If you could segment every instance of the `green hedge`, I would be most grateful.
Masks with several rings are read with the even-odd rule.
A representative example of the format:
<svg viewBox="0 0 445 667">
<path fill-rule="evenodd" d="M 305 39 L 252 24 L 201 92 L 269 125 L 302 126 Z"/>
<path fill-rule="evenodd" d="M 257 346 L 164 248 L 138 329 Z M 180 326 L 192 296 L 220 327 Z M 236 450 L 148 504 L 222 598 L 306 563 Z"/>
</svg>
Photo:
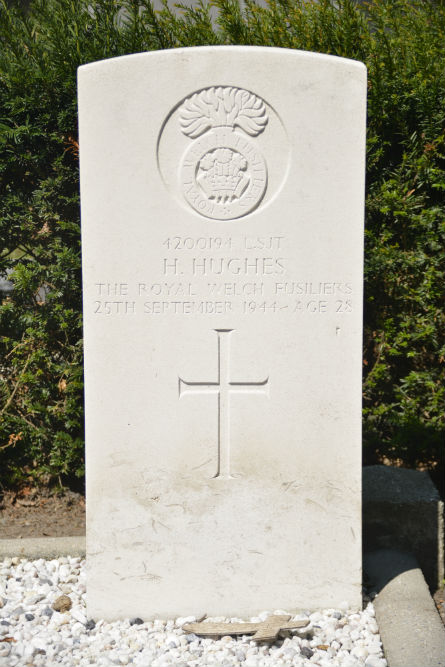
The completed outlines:
<svg viewBox="0 0 445 667">
<path fill-rule="evenodd" d="M 0 225 L 2 244 L 0 273 L 9 270 L 15 288 L 0 305 L 1 369 L 0 483 L 6 485 L 30 478 L 70 483 L 83 477 L 82 350 L 76 84 L 76 67 L 91 61 L 147 50 L 208 44 L 245 44 L 275 46 L 327 53 L 365 61 L 369 71 L 364 358 L 364 460 L 401 459 L 405 465 L 435 467 L 440 462 L 444 420 L 444 316 L 443 309 L 445 206 L 445 104 L 443 67 L 445 51 L 445 3 L 380 0 L 367 5 L 346 1 L 271 0 L 265 9 L 248 0 L 243 10 L 236 0 L 215 0 L 212 8 L 203 3 L 195 9 L 183 7 L 173 14 L 167 6 L 156 14 L 148 0 L 32 0 L 26 14 L 0 3 Z M 212 25 L 211 11 L 216 13 L 216 23 Z"/>
</svg>

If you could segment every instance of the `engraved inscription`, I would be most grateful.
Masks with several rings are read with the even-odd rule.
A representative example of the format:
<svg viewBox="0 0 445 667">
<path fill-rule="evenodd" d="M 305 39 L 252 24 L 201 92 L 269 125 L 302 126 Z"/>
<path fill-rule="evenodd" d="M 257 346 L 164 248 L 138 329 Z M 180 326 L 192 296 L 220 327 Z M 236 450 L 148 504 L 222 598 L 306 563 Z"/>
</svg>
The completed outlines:
<svg viewBox="0 0 445 667">
<path fill-rule="evenodd" d="M 100 301 L 98 300 L 94 302 L 94 313 L 97 314 L 98 313 L 107 315 L 118 314 L 122 314 L 135 313 L 136 303 L 135 301 Z"/>
<path fill-rule="evenodd" d="M 175 315 L 220 315 L 235 314 L 240 315 L 283 314 L 292 318 L 328 314 L 334 314 L 344 318 L 354 311 L 353 285 L 346 281 L 281 281 L 279 276 L 285 269 L 284 260 L 277 257 L 247 258 L 193 257 L 180 255 L 176 258 L 167 259 L 163 269 L 175 275 L 161 277 L 158 273 L 156 282 L 145 281 L 133 282 L 96 282 L 94 288 L 94 299 L 91 311 L 98 316 Z M 240 239 L 231 239 L 237 247 L 241 246 Z M 275 242 L 283 237 L 269 237 Z"/>
<path fill-rule="evenodd" d="M 231 472 L 230 449 L 231 445 L 230 438 L 230 399 L 232 394 L 239 393 L 259 394 L 268 395 L 269 391 L 269 378 L 260 381 L 240 382 L 234 382 L 230 380 L 231 375 L 230 362 L 230 341 L 233 330 L 229 329 L 215 329 L 218 343 L 218 370 L 217 381 L 213 382 L 203 381 L 186 381 L 179 377 L 179 399 L 188 394 L 216 394 L 218 398 L 218 435 L 217 439 L 218 447 L 217 469 L 213 478 L 233 479 Z"/>
<path fill-rule="evenodd" d="M 223 275 L 248 276 L 264 276 L 281 275 L 285 273 L 286 267 L 286 258 L 278 257 L 233 257 L 229 258 L 211 257 L 196 257 L 184 259 L 175 257 L 176 258 L 163 258 L 163 274 L 167 277 L 191 274 L 194 276 L 219 276 Z"/>
<path fill-rule="evenodd" d="M 175 236 L 173 237 L 167 237 L 162 244 L 169 250 L 200 250 L 215 251 L 223 249 L 231 250 L 239 241 L 240 249 L 251 250 L 280 250 L 286 237 L 280 236 L 275 236 L 257 237 L 245 236 L 240 239 L 229 237 L 185 237 Z"/>
<path fill-rule="evenodd" d="M 218 237 L 201 237 L 195 238 L 174 236 L 176 237 L 167 237 L 162 244 L 168 248 L 166 249 L 181 250 L 219 250 L 223 248 L 230 250 L 232 247 L 232 241 L 231 237 L 224 238 Z"/>
<path fill-rule="evenodd" d="M 180 168 L 180 182 L 185 199 L 194 210 L 206 217 L 222 220 L 236 219 L 254 210 L 262 200 L 267 186 L 267 168 L 265 160 L 258 148 L 248 136 L 255 137 L 264 131 L 269 120 L 264 101 L 249 91 L 240 88 L 219 86 L 204 89 L 187 98 L 180 108 L 180 124 L 182 132 L 193 141 L 185 153 Z"/>
<path fill-rule="evenodd" d="M 217 315 L 231 313 L 235 310 L 232 303 L 227 301 L 154 301 L 150 302 L 144 302 L 144 314 L 163 314 L 167 313 L 187 315 L 188 314 L 207 314 Z"/>
</svg>

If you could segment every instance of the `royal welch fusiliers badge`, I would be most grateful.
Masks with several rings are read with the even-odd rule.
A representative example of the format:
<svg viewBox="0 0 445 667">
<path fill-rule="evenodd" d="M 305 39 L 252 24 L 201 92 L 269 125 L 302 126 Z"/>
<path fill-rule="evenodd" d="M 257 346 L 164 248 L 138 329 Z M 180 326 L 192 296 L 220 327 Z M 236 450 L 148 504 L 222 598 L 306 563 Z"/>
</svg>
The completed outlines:
<svg viewBox="0 0 445 667">
<path fill-rule="evenodd" d="M 253 139 L 265 131 L 269 120 L 265 103 L 262 99 L 245 89 L 228 86 L 217 86 L 204 89 L 185 99 L 179 109 L 179 120 L 181 131 L 191 142 L 183 157 L 179 170 L 181 187 L 184 198 L 193 209 L 205 217 L 222 220 L 228 220 L 242 217 L 255 209 L 261 201 L 267 188 L 267 168 L 265 160 Z"/>
</svg>

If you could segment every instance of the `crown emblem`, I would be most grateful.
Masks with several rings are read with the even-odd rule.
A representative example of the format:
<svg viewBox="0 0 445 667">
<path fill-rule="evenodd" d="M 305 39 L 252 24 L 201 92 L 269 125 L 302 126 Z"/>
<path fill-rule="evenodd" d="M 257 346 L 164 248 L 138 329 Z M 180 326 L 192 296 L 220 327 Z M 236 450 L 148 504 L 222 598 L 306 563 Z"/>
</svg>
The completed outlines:
<svg viewBox="0 0 445 667">
<path fill-rule="evenodd" d="M 197 180 L 209 198 L 214 200 L 219 203 L 231 202 L 241 196 L 249 180 L 246 175 L 247 161 L 241 154 L 228 148 L 219 148 L 206 154 L 199 162 L 199 173 Z"/>
</svg>

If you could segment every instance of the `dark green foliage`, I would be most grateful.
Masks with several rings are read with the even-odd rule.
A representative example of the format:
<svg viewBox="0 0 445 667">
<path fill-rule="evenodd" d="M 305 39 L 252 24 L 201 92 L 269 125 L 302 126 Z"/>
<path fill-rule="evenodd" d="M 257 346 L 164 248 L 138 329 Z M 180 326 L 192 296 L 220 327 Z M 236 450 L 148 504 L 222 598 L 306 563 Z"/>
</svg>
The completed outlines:
<svg viewBox="0 0 445 667">
<path fill-rule="evenodd" d="M 31 0 L 25 15 L 12 8 L 21 4 L 0 0 L 0 233 L 2 244 L 0 273 L 10 269 L 15 288 L 0 307 L 2 389 L 0 395 L 0 482 L 23 481 L 27 476 L 57 478 L 67 482 L 83 475 L 82 347 L 76 97 L 76 68 L 83 63 L 140 51 L 198 45 L 238 44 L 275 46 L 327 53 L 365 61 L 369 71 L 367 201 L 365 277 L 364 404 L 365 460 L 400 459 L 407 465 L 437 466 L 440 461 L 444 420 L 444 343 L 443 284 L 444 280 L 445 192 L 445 8 L 444 3 L 380 0 L 364 6 L 350 0 L 309 2 L 294 0 L 271 0 L 265 9 L 248 0 L 242 9 L 237 0 L 217 0 L 173 12 L 165 2 L 163 10 L 156 13 L 148 0 Z"/>
</svg>

